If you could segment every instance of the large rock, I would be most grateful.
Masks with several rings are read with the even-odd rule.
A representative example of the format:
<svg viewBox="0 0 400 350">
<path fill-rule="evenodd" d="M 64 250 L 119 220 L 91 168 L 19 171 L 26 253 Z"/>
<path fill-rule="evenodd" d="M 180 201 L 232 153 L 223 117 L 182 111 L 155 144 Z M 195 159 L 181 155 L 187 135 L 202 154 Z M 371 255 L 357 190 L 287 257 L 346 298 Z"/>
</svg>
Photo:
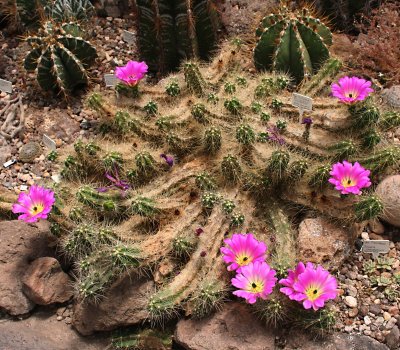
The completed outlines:
<svg viewBox="0 0 400 350">
<path fill-rule="evenodd" d="M 105 350 L 109 349 L 110 342 L 108 334 L 102 335 L 97 334 L 95 337 L 82 337 L 64 322 L 57 321 L 54 311 L 49 311 L 39 310 L 30 317 L 20 321 L 2 320 L 0 323 L 0 349 L 3 350 Z"/>
<path fill-rule="evenodd" d="M 185 349 L 190 350 L 273 350 L 280 348 L 275 343 L 276 335 L 272 328 L 263 326 L 251 312 L 249 307 L 244 304 L 232 302 L 225 305 L 223 310 L 206 319 L 198 320 L 181 320 L 177 325 L 175 336 L 175 341 Z M 307 333 L 302 333 L 299 331 L 289 330 L 285 335 L 280 334 L 280 338 L 285 339 L 286 343 L 285 350 L 348 350 L 352 349 L 363 350 L 389 350 L 386 346 L 366 336 L 341 334 L 337 333 L 323 341 L 318 341 L 314 339 Z"/>
<path fill-rule="evenodd" d="M 54 250 L 50 247 L 55 240 L 54 236 L 50 233 L 48 223 L 44 221 L 34 224 L 29 225 L 21 221 L 2 221 L 0 224 L 0 308 L 12 315 L 20 315 L 28 313 L 36 305 L 22 292 L 22 280 L 30 264 L 30 262 L 40 257 L 54 255 Z"/>
<path fill-rule="evenodd" d="M 249 310 L 247 305 L 239 303 L 228 303 L 221 312 L 219 312 L 209 318 L 198 320 L 182 320 L 178 323 L 175 334 L 175 341 L 186 349 L 195 350 L 239 350 L 243 349 L 250 350 L 275 350 L 275 335 L 266 329 Z"/>
<path fill-rule="evenodd" d="M 376 193 L 381 199 L 384 205 L 384 212 L 381 218 L 385 221 L 394 226 L 400 227 L 400 175 L 394 175 L 386 178 L 380 183 L 378 185 L 376 189 Z"/>
<path fill-rule="evenodd" d="M 33 302 L 40 305 L 46 305 L 54 303 L 62 303 L 68 301 L 73 295 L 72 279 L 63 271 L 59 263 L 55 258 L 49 257 L 42 257 L 44 258 L 39 258 L 32 262 L 23 279 L 23 291 L 29 298 Z"/>
<path fill-rule="evenodd" d="M 298 238 L 299 260 L 306 262 L 310 261 L 314 263 L 321 264 L 331 269 L 337 269 L 348 255 L 350 254 L 352 247 L 350 243 L 351 239 L 351 235 L 347 229 L 339 227 L 333 224 L 326 219 L 320 217 L 316 218 L 310 218 L 303 220 L 300 224 Z"/>
<path fill-rule="evenodd" d="M 82 302 L 75 304 L 72 323 L 79 332 L 84 335 L 89 335 L 96 331 L 107 331 L 126 326 L 135 325 L 143 321 L 148 318 L 148 313 L 146 309 L 147 303 L 145 296 L 150 291 L 154 289 L 153 283 L 145 280 L 138 280 L 133 276 L 126 275 L 112 285 L 103 298 L 97 303 Z"/>
</svg>

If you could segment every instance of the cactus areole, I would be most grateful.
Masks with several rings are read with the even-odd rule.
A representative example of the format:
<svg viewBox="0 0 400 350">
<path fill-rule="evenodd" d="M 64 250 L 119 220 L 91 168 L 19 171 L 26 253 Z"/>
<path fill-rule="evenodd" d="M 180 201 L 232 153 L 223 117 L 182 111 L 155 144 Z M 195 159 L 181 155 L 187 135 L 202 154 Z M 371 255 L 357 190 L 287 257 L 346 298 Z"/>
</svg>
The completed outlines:
<svg viewBox="0 0 400 350">
<path fill-rule="evenodd" d="M 94 62 L 97 55 L 94 47 L 80 36 L 82 33 L 79 26 L 74 23 L 66 23 L 58 25 L 50 21 L 46 21 L 36 35 L 29 36 L 26 40 L 31 45 L 32 49 L 25 58 L 24 66 L 27 71 L 35 71 L 38 83 L 42 89 L 47 91 L 51 90 L 60 93 L 66 94 L 78 86 L 86 85 L 89 79 L 87 70 Z"/>
<path fill-rule="evenodd" d="M 324 62 L 329 58 L 329 52 L 328 48 L 332 43 L 332 35 L 328 27 L 322 23 L 319 19 L 312 17 L 309 10 L 305 8 L 295 13 L 289 11 L 286 6 L 282 6 L 280 12 L 276 14 L 271 14 L 263 18 L 256 32 L 258 40 L 254 52 L 254 61 L 258 70 L 272 70 L 288 73 L 294 78 L 296 83 L 300 83 L 304 79 L 316 73 Z"/>
</svg>

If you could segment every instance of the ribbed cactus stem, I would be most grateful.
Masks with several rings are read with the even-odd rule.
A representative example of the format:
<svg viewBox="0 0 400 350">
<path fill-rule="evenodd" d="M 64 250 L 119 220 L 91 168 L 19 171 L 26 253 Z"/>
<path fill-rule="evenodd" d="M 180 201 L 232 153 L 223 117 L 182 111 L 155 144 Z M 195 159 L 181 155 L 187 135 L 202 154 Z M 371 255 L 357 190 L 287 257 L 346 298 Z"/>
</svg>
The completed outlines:
<svg viewBox="0 0 400 350">
<path fill-rule="evenodd" d="M 228 155 L 223 158 L 221 165 L 222 176 L 223 175 L 226 180 L 233 182 L 237 182 L 239 179 L 242 172 L 242 170 L 239 162 L 237 158 L 231 155 Z"/>
</svg>

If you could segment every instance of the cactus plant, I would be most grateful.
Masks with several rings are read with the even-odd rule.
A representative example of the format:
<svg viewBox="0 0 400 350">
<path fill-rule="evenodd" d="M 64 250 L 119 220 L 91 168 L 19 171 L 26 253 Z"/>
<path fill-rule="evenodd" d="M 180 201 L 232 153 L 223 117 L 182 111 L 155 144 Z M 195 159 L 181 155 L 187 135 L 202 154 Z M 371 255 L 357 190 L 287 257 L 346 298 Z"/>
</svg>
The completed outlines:
<svg viewBox="0 0 400 350">
<path fill-rule="evenodd" d="M 123 270 L 129 269 L 131 279 L 140 270 L 149 273 L 143 279 L 157 280 L 158 288 L 144 294 L 145 305 L 136 312 L 156 323 L 184 313 L 200 317 L 219 305 L 230 278 L 219 253 L 224 239 L 236 232 L 251 232 L 268 245 L 268 261 L 282 277 L 296 260 L 296 231 L 293 224 L 299 219 L 293 212 L 330 216 L 334 225 L 353 224 L 357 221 L 380 215 L 382 209 L 380 201 L 360 197 L 360 201 L 342 199 L 328 181 L 332 165 L 338 157 L 329 147 L 351 138 L 356 146 L 365 131 L 350 128 L 352 117 L 349 110 L 324 96 L 314 97 L 314 109 L 307 116 L 313 119 L 313 131 L 307 144 L 300 138 L 305 126 L 298 123 L 297 110 L 290 105 L 291 91 L 271 89 L 271 95 L 254 100 L 254 91 L 262 84 L 277 85 L 277 75 L 240 72 L 248 84 L 237 89 L 234 96 L 225 93 L 225 83 L 235 79 L 248 51 L 227 44 L 211 64 L 184 64 L 181 71 L 173 76 L 180 83 L 186 80 L 190 87 L 171 99 L 163 83 L 141 86 L 143 98 L 129 101 L 123 110 L 105 95 L 88 96 L 88 103 L 97 111 L 100 123 L 112 123 L 108 133 L 89 143 L 79 142 L 73 147 L 61 151 L 58 159 L 66 175 L 57 187 L 61 203 L 58 214 L 52 214 L 51 219 L 59 227 L 60 246 L 77 264 L 77 292 L 83 298 L 97 298 L 104 294 L 113 281 L 124 278 Z M 382 132 L 382 142 L 372 150 L 357 147 L 357 153 L 347 152 L 350 162 L 358 161 L 365 167 L 381 175 L 394 173 L 398 164 L 398 147 L 382 148 L 387 136 Z M 283 102 L 280 110 L 269 110 L 271 127 L 279 120 L 286 120 L 285 143 L 259 142 L 256 136 L 266 132 L 266 125 L 260 119 L 260 114 L 275 98 Z M 104 193 L 97 190 L 110 184 L 103 174 L 114 170 L 131 184 L 128 189 L 113 188 Z M 193 105 L 204 105 L 208 123 L 199 123 L 192 115 Z M 157 117 L 149 118 L 143 107 L 150 99 L 158 105 Z M 240 101 L 240 114 L 229 113 L 223 104 L 233 101 Z M 121 256 L 116 260 L 116 248 L 129 249 L 128 263 L 121 264 Z M 162 159 L 173 157 L 174 161 L 166 166 Z M 331 318 L 323 316 L 320 321 L 327 324 Z M 162 274 L 166 265 L 170 266 L 169 274 Z M 213 103 L 207 102 L 210 92 L 214 96 Z M 277 315 L 277 305 L 272 305 L 273 313 Z M 374 127 L 380 131 L 380 122 Z"/>
<path fill-rule="evenodd" d="M 182 59 L 197 57 L 203 59 L 208 59 L 210 54 L 215 47 L 219 23 L 217 11 L 214 3 L 210 0 L 205 0 L 190 2 L 182 0 L 172 2 L 168 0 L 158 0 L 151 2 L 144 0 L 134 0 L 134 5 L 137 17 L 138 44 L 142 60 L 146 61 L 150 71 L 165 73 L 177 68 Z"/>
<path fill-rule="evenodd" d="M 255 64 L 258 69 L 270 69 L 277 71 L 288 72 L 294 78 L 296 83 L 300 83 L 303 79 L 311 76 L 317 72 L 321 66 L 329 57 L 329 52 L 328 48 L 332 43 L 332 35 L 327 26 L 322 23 L 319 19 L 313 17 L 307 7 L 295 13 L 290 12 L 287 6 L 283 5 L 280 9 L 279 13 L 269 15 L 263 18 L 256 32 L 258 40 L 257 45 L 254 51 L 254 60 Z"/>
<path fill-rule="evenodd" d="M 52 22 L 46 21 L 36 35 L 29 36 L 26 40 L 32 46 L 32 50 L 28 54 L 25 59 L 24 66 L 27 71 L 33 71 L 37 72 L 37 80 L 42 89 L 46 91 L 54 91 L 65 95 L 72 91 L 76 87 L 87 84 L 89 80 L 87 69 L 93 64 L 97 56 L 95 48 L 81 37 L 75 35 L 81 32 L 80 28 L 77 24 L 69 23 L 58 25 Z"/>
</svg>

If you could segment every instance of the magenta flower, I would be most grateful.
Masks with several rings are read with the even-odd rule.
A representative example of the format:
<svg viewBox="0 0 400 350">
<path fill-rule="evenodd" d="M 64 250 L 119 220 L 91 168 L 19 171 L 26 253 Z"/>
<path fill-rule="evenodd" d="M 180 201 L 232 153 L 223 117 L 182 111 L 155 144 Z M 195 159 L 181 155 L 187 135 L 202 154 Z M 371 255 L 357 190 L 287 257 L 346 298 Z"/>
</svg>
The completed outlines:
<svg viewBox="0 0 400 350">
<path fill-rule="evenodd" d="M 171 156 L 169 156 L 165 154 L 161 154 L 160 157 L 163 158 L 168 165 L 168 166 L 172 167 L 174 164 L 174 158 Z"/>
<path fill-rule="evenodd" d="M 357 161 L 353 165 L 347 161 L 343 161 L 343 163 L 339 162 L 333 165 L 330 175 L 332 176 L 329 180 L 330 183 L 334 185 L 336 190 L 341 191 L 342 194 L 353 194 L 360 195 L 361 193 L 360 189 L 369 187 L 371 184 L 369 176 L 371 171 L 364 169 Z"/>
<path fill-rule="evenodd" d="M 265 300 L 269 294 L 271 294 L 277 280 L 276 276 L 276 271 L 270 268 L 270 267 L 265 261 L 256 261 L 241 268 L 241 272 L 236 275 L 236 277 L 231 280 L 233 286 L 239 289 L 239 290 L 233 292 L 234 295 L 246 299 L 247 303 L 254 304 L 258 298 L 261 298 Z"/>
<path fill-rule="evenodd" d="M 297 266 L 295 270 L 288 270 L 288 275 L 286 279 L 282 279 L 278 282 L 285 287 L 281 288 L 280 291 L 281 292 L 286 295 L 292 300 L 294 300 L 298 301 L 302 299 L 302 295 L 299 293 L 294 289 L 294 284 L 299 281 L 298 280 L 299 275 L 303 273 L 306 269 L 304 263 L 300 262 Z M 312 267 L 312 263 L 307 263 L 307 268 Z"/>
<path fill-rule="evenodd" d="M 12 209 L 12 213 L 23 213 L 17 219 L 30 223 L 36 222 L 40 219 L 47 219 L 48 215 L 50 212 L 55 201 L 54 192 L 50 190 L 46 189 L 42 187 L 33 185 L 30 188 L 28 193 L 21 192 L 18 198 L 18 203 L 13 204 Z"/>
<path fill-rule="evenodd" d="M 126 66 L 121 67 L 117 67 L 115 71 L 115 76 L 119 79 L 125 84 L 131 86 L 136 86 L 139 81 L 143 79 L 148 70 L 148 67 L 145 62 L 129 61 Z"/>
<path fill-rule="evenodd" d="M 330 273 L 320 266 L 314 267 L 314 265 L 307 264 L 305 271 L 299 274 L 297 278 L 298 280 L 293 285 L 293 289 L 298 293 L 296 296 L 296 300 L 302 302 L 305 309 L 309 309 L 313 308 L 315 310 L 322 308 L 327 300 L 335 299 L 337 295 L 337 281 Z"/>
<path fill-rule="evenodd" d="M 333 96 L 338 98 L 342 103 L 348 104 L 352 104 L 358 101 L 362 101 L 366 99 L 370 93 L 374 91 L 371 87 L 371 82 L 357 77 L 351 77 L 345 76 L 339 80 L 338 84 L 332 84 L 331 88 Z"/>
<path fill-rule="evenodd" d="M 246 234 L 233 234 L 231 238 L 223 240 L 226 246 L 219 249 L 223 255 L 223 259 L 226 264 L 231 264 L 228 266 L 228 270 L 231 271 L 235 270 L 239 273 L 243 267 L 251 263 L 258 262 L 264 262 L 266 253 L 267 247 L 263 242 L 259 242 L 258 240 L 254 238 L 253 234 L 250 233 Z"/>
</svg>

